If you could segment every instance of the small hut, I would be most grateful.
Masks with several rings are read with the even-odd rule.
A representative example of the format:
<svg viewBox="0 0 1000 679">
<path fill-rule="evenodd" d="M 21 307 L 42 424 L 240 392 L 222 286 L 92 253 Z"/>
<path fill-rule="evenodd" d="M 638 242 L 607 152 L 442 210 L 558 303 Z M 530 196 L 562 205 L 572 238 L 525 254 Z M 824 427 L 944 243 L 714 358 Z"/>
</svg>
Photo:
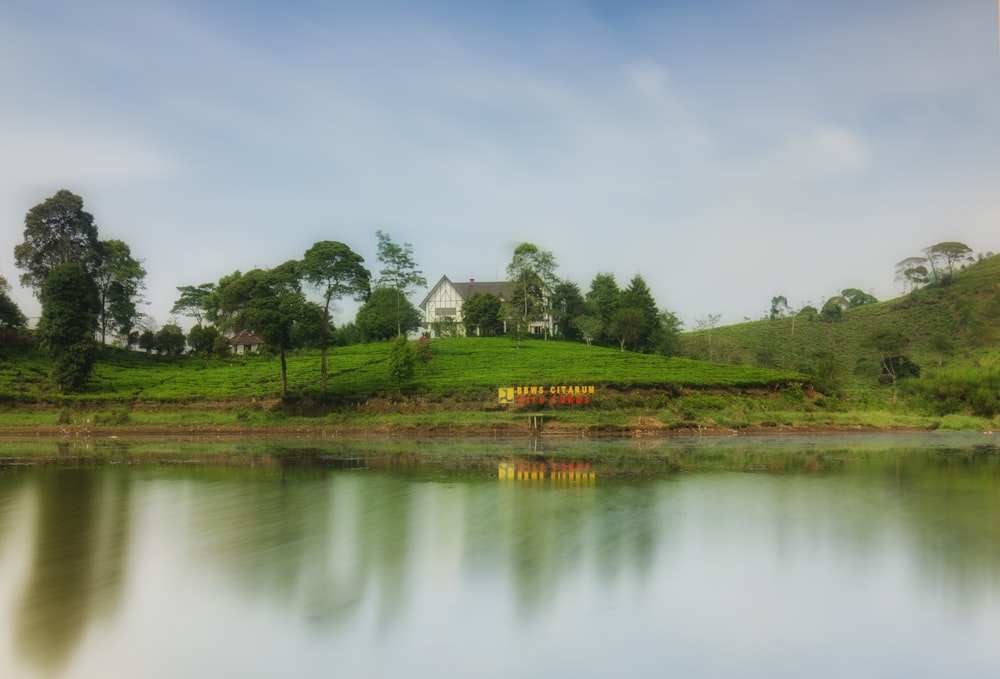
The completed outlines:
<svg viewBox="0 0 1000 679">
<path fill-rule="evenodd" d="M 266 343 L 248 330 L 243 330 L 229 340 L 234 355 L 247 355 L 259 352 L 260 348 Z"/>
</svg>

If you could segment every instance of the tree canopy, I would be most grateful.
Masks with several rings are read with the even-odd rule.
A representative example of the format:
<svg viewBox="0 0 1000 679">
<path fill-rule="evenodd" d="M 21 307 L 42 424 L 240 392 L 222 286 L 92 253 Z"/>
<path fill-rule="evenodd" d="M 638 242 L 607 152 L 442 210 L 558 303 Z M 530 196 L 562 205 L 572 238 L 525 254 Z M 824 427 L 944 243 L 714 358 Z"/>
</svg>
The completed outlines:
<svg viewBox="0 0 1000 679">
<path fill-rule="evenodd" d="M 42 288 L 48 275 L 54 268 L 63 264 L 79 263 L 89 273 L 99 258 L 98 230 L 91 214 L 83 210 L 83 198 L 63 189 L 28 211 L 25 217 L 24 240 L 14 248 L 15 264 L 23 272 L 20 278 L 22 284 L 30 288 L 40 297 Z"/>
<path fill-rule="evenodd" d="M 427 285 L 427 281 L 413 259 L 411 243 L 399 245 L 393 242 L 390 236 L 379 229 L 376 233 L 378 242 L 377 259 L 383 264 L 377 286 L 395 290 L 395 316 L 398 335 L 404 332 L 404 317 L 407 312 L 403 303 L 416 288 Z"/>
<path fill-rule="evenodd" d="M 552 292 L 558 281 L 555 275 L 556 261 L 554 256 L 551 252 L 539 249 L 536 245 L 529 243 L 522 243 L 515 248 L 512 259 L 506 269 L 511 294 L 507 301 L 512 319 L 516 324 L 518 333 L 527 332 L 532 322 L 541 322 L 543 333 L 547 335 L 551 330 L 547 321 L 551 313 Z"/>
<path fill-rule="evenodd" d="M 330 306 L 332 301 L 349 296 L 359 299 L 367 297 L 370 292 L 370 273 L 363 265 L 364 259 L 343 243 L 335 241 L 319 241 L 307 250 L 300 264 L 300 273 L 307 284 L 318 291 L 323 301 L 320 332 L 321 352 L 321 392 L 326 394 L 328 374 L 327 361 L 330 327 Z"/>
</svg>

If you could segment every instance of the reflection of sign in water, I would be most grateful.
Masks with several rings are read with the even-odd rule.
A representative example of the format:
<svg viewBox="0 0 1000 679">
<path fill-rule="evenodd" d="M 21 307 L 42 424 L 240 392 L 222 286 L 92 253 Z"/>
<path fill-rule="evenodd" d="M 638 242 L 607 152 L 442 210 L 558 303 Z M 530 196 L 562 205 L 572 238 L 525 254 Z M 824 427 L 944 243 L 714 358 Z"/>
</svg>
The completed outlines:
<svg viewBox="0 0 1000 679">
<path fill-rule="evenodd" d="M 591 385 L 551 385 L 549 386 L 526 386 L 504 387 L 498 388 L 498 396 L 500 404 L 510 404 L 517 403 L 521 404 L 584 405 L 589 405 L 591 396 L 595 394 L 595 387 Z"/>
<path fill-rule="evenodd" d="M 593 485 L 597 473 L 591 469 L 589 462 L 583 463 L 579 462 L 525 463 L 504 462 L 499 464 L 498 475 L 499 480 L 540 481 L 548 479 L 552 482 L 560 482 L 585 485 Z"/>
</svg>

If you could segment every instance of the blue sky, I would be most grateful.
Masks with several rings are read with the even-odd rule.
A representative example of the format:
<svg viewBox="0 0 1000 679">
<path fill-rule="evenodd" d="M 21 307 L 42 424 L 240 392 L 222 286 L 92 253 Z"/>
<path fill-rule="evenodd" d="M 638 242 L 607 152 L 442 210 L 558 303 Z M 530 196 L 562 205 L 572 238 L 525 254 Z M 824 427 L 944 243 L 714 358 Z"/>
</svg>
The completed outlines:
<svg viewBox="0 0 1000 679">
<path fill-rule="evenodd" d="M 317 239 L 345 241 L 377 272 L 375 230 L 409 244 L 428 281 L 501 278 L 516 244 L 527 241 L 554 252 L 560 274 L 586 289 L 597 272 L 612 272 L 623 287 L 635 273 L 644 276 L 660 306 L 677 312 L 688 328 L 716 313 L 724 324 L 762 316 L 779 293 L 797 308 L 855 286 L 884 300 L 900 293 L 893 265 L 941 240 L 960 240 L 979 253 L 1000 251 L 1000 54 L 996 5 L 973 0 L 682 2 L 209 2 L 124 0 L 36 1 L 0 5 L 0 268 L 25 312 L 37 316 L 37 302 L 17 285 L 12 248 L 22 240 L 24 212 L 64 187 L 82 196 L 104 239 L 124 239 L 148 269 L 146 313 L 166 324 L 177 288 L 299 257 Z M 352 320 L 354 307 L 343 303 L 337 323 Z"/>
</svg>

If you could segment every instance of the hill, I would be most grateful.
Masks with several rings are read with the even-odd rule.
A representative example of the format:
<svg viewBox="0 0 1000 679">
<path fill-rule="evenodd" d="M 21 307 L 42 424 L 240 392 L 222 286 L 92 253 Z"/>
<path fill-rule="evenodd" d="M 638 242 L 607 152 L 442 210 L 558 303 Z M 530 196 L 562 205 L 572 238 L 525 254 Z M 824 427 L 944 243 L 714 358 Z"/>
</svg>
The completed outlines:
<svg viewBox="0 0 1000 679">
<path fill-rule="evenodd" d="M 885 376 L 880 353 L 872 338 L 881 333 L 898 333 L 906 342 L 899 352 L 909 361 L 908 377 L 899 381 L 902 403 L 920 412 L 973 414 L 993 416 L 1000 407 L 978 408 L 970 394 L 956 398 L 939 392 L 944 384 L 952 391 L 958 381 L 964 390 L 997 389 L 997 367 L 1000 363 L 1000 256 L 992 256 L 967 267 L 943 283 L 920 288 L 900 298 L 847 309 L 835 322 L 827 322 L 816 314 L 744 323 L 684 334 L 682 344 L 685 355 L 737 365 L 755 365 L 808 373 L 817 388 L 857 407 L 883 407 L 892 402 L 891 380 Z"/>
<path fill-rule="evenodd" d="M 29 347 L 7 352 L 0 364 L 0 402 L 6 406 L 0 422 L 53 425 L 55 421 L 109 425 L 141 422 L 243 424 L 289 423 L 289 418 L 303 418 L 311 423 L 371 426 L 378 418 L 395 417 L 404 424 L 423 423 L 496 422 L 512 412 L 558 413 L 559 421 L 623 427 L 636 417 L 653 415 L 655 427 L 696 426 L 700 411 L 721 412 L 729 401 L 803 402 L 804 374 L 769 368 L 719 365 L 688 358 L 638 354 L 569 342 L 499 338 L 449 338 L 430 341 L 431 359 L 418 365 L 414 378 L 402 384 L 393 383 L 388 370 L 389 344 L 370 344 L 336 348 L 331 352 L 329 392 L 324 398 L 319 392 L 320 358 L 316 352 L 293 353 L 288 359 L 290 395 L 281 400 L 279 359 L 267 355 L 206 361 L 192 357 L 170 358 L 117 349 L 105 350 L 84 393 L 60 394 L 47 377 L 47 358 Z M 575 407 L 551 400 L 564 390 L 592 389 Z M 511 404 L 500 404 L 498 388 L 522 389 L 526 398 L 515 395 Z M 549 396 L 543 404 L 537 394 Z"/>
</svg>

